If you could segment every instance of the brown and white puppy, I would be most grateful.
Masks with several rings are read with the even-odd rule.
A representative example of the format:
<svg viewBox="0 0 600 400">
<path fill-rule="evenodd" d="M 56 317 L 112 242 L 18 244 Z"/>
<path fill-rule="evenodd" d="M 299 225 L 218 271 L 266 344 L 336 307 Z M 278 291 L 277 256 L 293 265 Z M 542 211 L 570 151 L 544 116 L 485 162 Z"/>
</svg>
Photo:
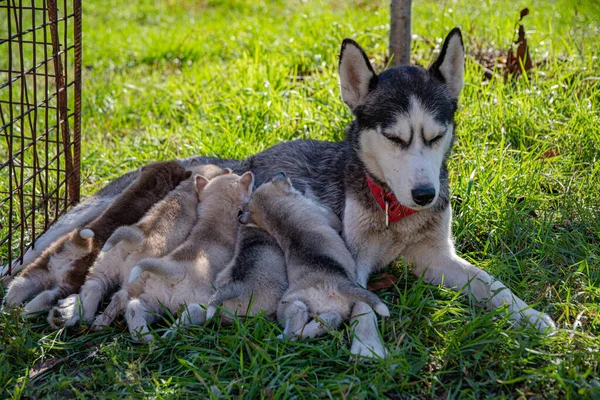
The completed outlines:
<svg viewBox="0 0 600 400">
<path fill-rule="evenodd" d="M 83 283 L 88 270 L 95 260 L 103 245 L 117 227 L 135 223 L 157 202 L 163 198 L 182 181 L 192 175 L 181 164 L 172 161 L 152 164 L 142 168 L 139 178 L 114 200 L 104 212 L 81 229 L 77 229 L 65 235 L 43 252 L 41 256 L 23 270 L 10 284 L 3 304 L 9 306 L 19 305 L 32 295 L 44 290 L 23 307 L 25 314 L 49 309 L 56 301 L 78 291 Z"/>
<path fill-rule="evenodd" d="M 279 321 L 285 326 L 283 336 L 295 338 L 300 337 L 315 337 L 325 333 L 327 329 L 336 328 L 345 320 L 349 318 L 355 301 L 369 304 L 379 315 L 389 316 L 389 309 L 376 295 L 357 285 L 356 281 L 357 265 L 331 220 L 319 205 L 293 188 L 291 181 L 281 172 L 269 182 L 263 184 L 253 194 L 245 212 L 239 219 L 240 223 L 259 227 L 265 230 L 275 238 L 283 251 L 286 259 L 289 287 L 284 294 L 277 311 Z M 308 323 L 311 315 L 315 318 Z"/>
<path fill-rule="evenodd" d="M 222 304 L 222 309 L 228 311 L 221 313 L 222 319 L 230 321 L 229 315 L 234 314 L 240 316 L 253 316 L 265 311 L 268 316 L 275 316 L 279 302 L 288 285 L 284 254 L 273 237 L 260 228 L 242 225 L 239 231 L 233 260 L 227 266 L 217 277 L 215 284 L 217 290 L 208 303 L 206 319 L 209 320 L 214 316 L 217 306 Z"/>
<path fill-rule="evenodd" d="M 162 200 L 153 206 L 137 224 L 118 228 L 107 241 L 93 266 L 90 270 L 79 294 L 74 294 L 60 301 L 51 311 L 48 316 L 48 323 L 56 329 L 76 324 L 79 320 L 90 321 L 95 315 L 99 305 L 104 296 L 127 282 L 132 269 L 140 259 L 151 257 L 161 257 L 173 250 L 184 241 L 196 222 L 199 197 L 196 192 L 194 179 L 187 179 L 181 183 Z M 231 170 L 221 168 L 215 165 L 210 164 L 188 167 L 190 173 L 202 175 L 210 179 L 219 175 L 231 173 Z M 106 311 L 98 319 L 97 326 L 110 324 L 116 316 L 111 310 L 116 306 L 110 303 Z"/>
<path fill-rule="evenodd" d="M 148 258 L 140 261 L 132 270 L 129 283 L 114 296 L 126 307 L 125 315 L 130 331 L 136 340 L 141 333 L 143 341 L 152 340 L 148 325 L 157 320 L 164 307 L 174 314 L 183 306 L 184 310 L 174 327 L 190 323 L 201 324 L 205 322 L 205 311 L 199 304 L 207 304 L 209 299 L 214 292 L 212 284 L 218 273 L 226 267 L 234 252 L 238 228 L 237 217 L 241 214 L 242 206 L 249 200 L 253 183 L 253 174 L 249 172 L 241 176 L 231 174 L 218 176 L 210 181 L 203 176 L 196 176 L 195 183 L 199 198 L 198 220 L 187 239 L 171 253 L 161 258 Z"/>
</svg>

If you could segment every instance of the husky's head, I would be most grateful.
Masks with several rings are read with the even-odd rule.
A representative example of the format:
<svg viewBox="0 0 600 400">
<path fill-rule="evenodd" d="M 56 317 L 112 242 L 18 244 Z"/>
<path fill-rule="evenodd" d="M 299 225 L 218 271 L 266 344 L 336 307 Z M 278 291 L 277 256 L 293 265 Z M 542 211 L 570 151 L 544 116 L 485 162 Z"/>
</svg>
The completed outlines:
<svg viewBox="0 0 600 400">
<path fill-rule="evenodd" d="M 378 75 L 374 71 L 365 53 L 357 43 L 349 39 L 343 40 L 339 63 L 339 69 L 342 98 L 352 111 L 356 118 L 349 132 L 349 139 L 368 172 L 374 179 L 389 186 L 401 204 L 417 210 L 435 206 L 441 191 L 447 191 L 447 181 L 445 163 L 453 141 L 454 129 L 454 117 L 460 92 L 463 86 L 464 64 L 464 50 L 460 30 L 456 27 L 447 36 L 439 56 L 429 69 L 411 66 L 401 66 L 387 70 Z"/>
</svg>

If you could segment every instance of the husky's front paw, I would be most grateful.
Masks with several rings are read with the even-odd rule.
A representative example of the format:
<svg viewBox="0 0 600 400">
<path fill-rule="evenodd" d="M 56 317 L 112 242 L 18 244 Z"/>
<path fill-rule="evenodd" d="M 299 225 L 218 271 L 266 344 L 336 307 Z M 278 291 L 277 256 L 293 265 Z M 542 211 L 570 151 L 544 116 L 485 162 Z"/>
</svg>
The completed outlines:
<svg viewBox="0 0 600 400">
<path fill-rule="evenodd" d="M 73 294 L 64 299 L 59 301 L 58 305 L 53 307 L 50 311 L 48 317 L 48 322 L 52 328 L 57 329 L 73 326 L 81 319 L 78 311 L 79 299 L 79 294 Z"/>
<path fill-rule="evenodd" d="M 361 340 L 358 338 L 354 338 L 351 348 L 351 353 L 359 357 L 372 358 L 372 359 L 379 358 L 384 358 L 388 355 L 384 345 L 378 337 L 371 340 Z"/>
<path fill-rule="evenodd" d="M 517 322 L 520 326 L 529 324 L 535 327 L 537 330 L 551 334 L 555 333 L 556 329 L 556 324 L 549 315 L 538 311 L 533 309 L 526 309 L 519 312 L 516 317 Z"/>
</svg>

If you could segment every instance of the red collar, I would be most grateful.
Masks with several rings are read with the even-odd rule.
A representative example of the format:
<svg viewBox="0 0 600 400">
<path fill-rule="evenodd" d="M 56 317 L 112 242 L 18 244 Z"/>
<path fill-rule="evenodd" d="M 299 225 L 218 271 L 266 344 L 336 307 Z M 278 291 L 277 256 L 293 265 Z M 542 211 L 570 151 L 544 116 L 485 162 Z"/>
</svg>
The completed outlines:
<svg viewBox="0 0 600 400">
<path fill-rule="evenodd" d="M 386 193 L 384 189 L 376 183 L 373 180 L 367 173 L 366 175 L 367 183 L 371 193 L 380 207 L 385 212 L 387 202 L 387 211 L 386 226 L 389 218 L 389 222 L 394 223 L 399 221 L 406 217 L 419 211 L 407 207 L 400 204 L 394 194 L 390 192 Z"/>
</svg>

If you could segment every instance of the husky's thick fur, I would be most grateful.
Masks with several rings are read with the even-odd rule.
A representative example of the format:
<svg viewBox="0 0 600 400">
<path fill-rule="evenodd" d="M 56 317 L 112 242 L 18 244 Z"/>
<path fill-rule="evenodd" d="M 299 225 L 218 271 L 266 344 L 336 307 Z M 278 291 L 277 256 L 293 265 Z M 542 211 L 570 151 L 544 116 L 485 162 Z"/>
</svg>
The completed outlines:
<svg viewBox="0 0 600 400">
<path fill-rule="evenodd" d="M 20 274 L 10 285 L 5 300 L 6 305 L 13 306 L 21 303 L 30 296 L 42 290 L 44 291 L 39 294 L 24 307 L 26 313 L 47 310 L 58 300 L 78 291 L 83 283 L 88 270 L 92 265 L 106 240 L 120 226 L 135 223 L 146 213 L 151 206 L 162 199 L 171 190 L 190 175 L 179 163 L 171 161 L 153 164 L 143 167 L 139 178 L 111 203 L 105 211 L 82 229 L 77 229 L 64 236 L 49 248 Z"/>
<path fill-rule="evenodd" d="M 359 267 L 358 283 L 364 286 L 370 274 L 384 268 L 401 257 L 411 264 L 414 273 L 435 284 L 442 284 L 470 295 L 480 304 L 490 308 L 506 306 L 512 318 L 518 323 L 531 323 L 539 329 L 554 329 L 554 323 L 549 316 L 530 308 L 500 282 L 456 255 L 451 233 L 452 213 L 449 198 L 449 184 L 446 163 L 455 135 L 454 116 L 463 82 L 464 68 L 464 50 L 460 31 L 454 28 L 445 40 L 438 58 L 429 69 L 410 66 L 401 66 L 376 74 L 363 50 L 353 40 L 345 40 L 342 45 L 339 68 L 342 97 L 355 115 L 355 120 L 347 127 L 345 140 L 338 142 L 299 140 L 281 143 L 241 162 L 196 158 L 200 161 L 233 168 L 235 172 L 254 171 L 258 185 L 282 170 L 291 178 L 294 186 L 301 190 L 309 187 L 316 197 L 342 219 L 344 238 Z M 351 350 L 354 354 L 383 356 L 385 352 L 370 308 L 359 302 L 352 311 L 357 321 Z M 371 194 L 365 178 L 367 173 L 382 188 L 396 195 L 400 203 L 419 211 L 386 228 L 384 213 Z M 133 179 L 126 175 L 109 186 L 87 203 L 87 207 L 101 207 L 105 198 L 113 196 L 123 188 L 123 180 Z M 69 221 L 77 221 L 79 217 L 75 210 L 68 215 Z M 52 242 L 51 235 L 43 243 Z"/>
<path fill-rule="evenodd" d="M 130 331 L 135 339 L 139 333 L 146 342 L 153 338 L 148 332 L 148 325 L 158 318 L 165 306 L 171 313 L 176 313 L 183 305 L 185 309 L 173 328 L 189 323 L 202 324 L 205 320 L 205 311 L 200 305 L 206 305 L 214 292 L 212 284 L 218 273 L 223 270 L 233 256 L 237 237 L 238 226 L 237 219 L 244 203 L 248 201 L 252 190 L 253 174 L 249 172 L 241 176 L 233 174 L 222 175 L 210 180 L 197 175 L 195 181 L 199 199 L 198 220 L 186 241 L 166 256 L 159 258 L 149 258 L 141 260 L 132 270 L 128 285 L 124 286 L 128 298 L 125 315 Z"/>
<path fill-rule="evenodd" d="M 276 239 L 285 256 L 289 285 L 282 298 L 277 311 L 278 319 L 285 327 L 283 335 L 291 337 L 315 337 L 325 333 L 327 329 L 336 328 L 349 317 L 354 303 L 360 301 L 367 303 L 381 315 L 388 316 L 389 311 L 383 302 L 374 294 L 356 284 L 357 266 L 352 256 L 341 237 L 322 211 L 320 206 L 294 189 L 290 180 L 282 173 L 277 175 L 269 182 L 263 184 L 256 190 L 247 206 L 247 210 L 239 219 L 240 223 L 258 227 L 265 230 Z M 308 323 L 310 315 L 316 315 L 316 319 Z"/>
<path fill-rule="evenodd" d="M 49 324 L 56 329 L 66 326 L 72 326 L 80 320 L 89 321 L 94 317 L 100 302 L 104 296 L 127 282 L 132 268 L 143 258 L 152 257 L 161 257 L 173 250 L 184 241 L 196 222 L 198 199 L 193 179 L 187 179 L 181 183 L 162 200 L 153 206 L 141 220 L 134 225 L 119 227 L 106 242 L 96 261 L 89 271 L 84 284 L 78 294 L 74 294 L 60 301 L 51 311 L 48 316 Z M 232 171 L 210 164 L 187 167 L 191 173 L 202 175 L 209 179 Z M 98 321 L 98 325 L 107 325 L 112 322 L 109 304 L 107 311 Z"/>
<path fill-rule="evenodd" d="M 229 314 L 241 316 L 252 316 L 262 312 L 269 316 L 275 315 L 279 301 L 288 285 L 285 258 L 281 249 L 273 237 L 261 228 L 242 225 L 239 230 L 234 257 L 227 267 L 217 276 L 215 283 L 217 290 L 208 303 L 206 320 L 212 319 L 218 305 L 228 312 L 221 313 L 223 319 L 229 321 Z"/>
</svg>

